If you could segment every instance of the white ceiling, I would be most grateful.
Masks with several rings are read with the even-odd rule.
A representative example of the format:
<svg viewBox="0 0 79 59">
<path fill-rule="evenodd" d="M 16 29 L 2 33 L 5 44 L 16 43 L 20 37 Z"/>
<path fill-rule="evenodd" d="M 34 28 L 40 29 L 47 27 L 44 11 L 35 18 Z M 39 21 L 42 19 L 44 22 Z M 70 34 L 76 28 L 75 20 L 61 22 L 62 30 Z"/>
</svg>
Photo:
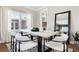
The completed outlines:
<svg viewBox="0 0 79 59">
<path fill-rule="evenodd" d="M 40 9 L 41 8 L 43 7 L 41 6 L 27 6 L 25 7 L 36 11 Z"/>
</svg>

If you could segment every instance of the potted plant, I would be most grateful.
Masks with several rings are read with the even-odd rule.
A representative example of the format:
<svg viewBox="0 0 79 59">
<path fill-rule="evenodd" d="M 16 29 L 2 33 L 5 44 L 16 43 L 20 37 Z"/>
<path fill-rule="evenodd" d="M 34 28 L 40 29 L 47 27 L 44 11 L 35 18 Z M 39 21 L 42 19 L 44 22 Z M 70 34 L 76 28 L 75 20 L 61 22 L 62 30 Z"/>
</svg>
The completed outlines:
<svg viewBox="0 0 79 59">
<path fill-rule="evenodd" d="M 31 31 L 36 32 L 40 31 L 39 30 L 39 28 L 37 27 L 33 27 L 31 30 Z"/>
<path fill-rule="evenodd" d="M 73 35 L 72 35 L 75 41 L 79 41 L 79 31 L 77 32 Z"/>
</svg>

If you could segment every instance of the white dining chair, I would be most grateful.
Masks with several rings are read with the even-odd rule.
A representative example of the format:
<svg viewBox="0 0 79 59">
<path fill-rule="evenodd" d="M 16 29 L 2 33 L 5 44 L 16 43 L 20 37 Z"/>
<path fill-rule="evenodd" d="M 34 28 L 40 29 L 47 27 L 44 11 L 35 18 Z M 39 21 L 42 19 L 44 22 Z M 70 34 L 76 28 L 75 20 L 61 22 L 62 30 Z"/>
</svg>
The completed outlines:
<svg viewBox="0 0 79 59">
<path fill-rule="evenodd" d="M 53 49 L 54 50 L 62 51 L 65 52 L 67 47 L 66 48 L 66 43 L 68 39 L 68 35 L 64 34 L 60 34 L 62 35 L 56 37 L 53 39 L 52 40 L 52 41 L 47 42 L 45 45 L 48 47 Z"/>
<path fill-rule="evenodd" d="M 16 42 L 15 49 L 16 52 L 27 51 L 27 50 L 32 48 L 38 45 L 37 44 L 37 43 L 31 40 L 29 37 L 25 36 L 18 36 L 17 34 L 16 38 Z"/>
<path fill-rule="evenodd" d="M 15 44 L 16 40 L 15 37 L 16 35 L 20 36 L 20 34 L 13 31 L 10 32 L 11 38 L 11 42 L 10 47 L 10 51 L 13 52 L 15 51 Z"/>
</svg>

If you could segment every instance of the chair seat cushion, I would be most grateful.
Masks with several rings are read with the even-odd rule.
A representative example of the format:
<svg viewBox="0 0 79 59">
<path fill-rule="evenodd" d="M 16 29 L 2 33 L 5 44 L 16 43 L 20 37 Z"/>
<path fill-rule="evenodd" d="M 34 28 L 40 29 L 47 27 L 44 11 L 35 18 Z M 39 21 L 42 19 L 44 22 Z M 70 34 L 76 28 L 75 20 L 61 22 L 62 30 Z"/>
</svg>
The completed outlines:
<svg viewBox="0 0 79 59">
<path fill-rule="evenodd" d="M 62 42 L 62 41 L 66 42 L 68 39 L 68 35 L 66 34 L 61 34 L 61 36 L 58 36 L 51 40 L 58 41 Z"/>
<path fill-rule="evenodd" d="M 24 50 L 30 49 L 34 47 L 37 46 L 37 43 L 36 42 L 30 41 L 29 42 L 24 42 L 20 44 L 20 49 L 22 52 Z M 17 46 L 18 46 L 18 45 Z M 18 47 L 17 47 L 18 48 Z"/>
<path fill-rule="evenodd" d="M 16 36 L 15 39 L 20 40 L 29 40 L 31 39 L 26 36 Z"/>
<path fill-rule="evenodd" d="M 67 40 L 65 38 L 57 37 L 51 40 L 55 41 L 64 42 Z"/>
<path fill-rule="evenodd" d="M 62 43 L 50 41 L 51 42 L 47 42 L 46 45 L 47 46 L 50 48 L 60 51 L 63 51 L 63 44 Z"/>
</svg>

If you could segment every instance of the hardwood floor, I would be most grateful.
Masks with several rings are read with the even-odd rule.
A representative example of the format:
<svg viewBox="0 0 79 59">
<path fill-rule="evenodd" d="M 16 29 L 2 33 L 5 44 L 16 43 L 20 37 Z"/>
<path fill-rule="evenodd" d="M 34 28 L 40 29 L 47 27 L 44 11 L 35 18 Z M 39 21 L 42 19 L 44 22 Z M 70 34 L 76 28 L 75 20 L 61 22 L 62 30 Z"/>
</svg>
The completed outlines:
<svg viewBox="0 0 79 59">
<path fill-rule="evenodd" d="M 0 52 L 9 52 L 8 48 L 7 47 L 4 43 L 0 43 Z"/>
<path fill-rule="evenodd" d="M 79 52 L 79 46 L 77 45 L 70 44 L 69 46 L 68 44 L 68 47 L 73 49 L 73 52 Z"/>
<path fill-rule="evenodd" d="M 4 43 L 0 43 L 0 52 L 9 52 L 8 48 L 7 47 Z M 79 52 L 79 46 L 77 45 L 70 44 L 69 46 L 68 44 L 68 47 L 73 49 L 73 52 Z"/>
</svg>

